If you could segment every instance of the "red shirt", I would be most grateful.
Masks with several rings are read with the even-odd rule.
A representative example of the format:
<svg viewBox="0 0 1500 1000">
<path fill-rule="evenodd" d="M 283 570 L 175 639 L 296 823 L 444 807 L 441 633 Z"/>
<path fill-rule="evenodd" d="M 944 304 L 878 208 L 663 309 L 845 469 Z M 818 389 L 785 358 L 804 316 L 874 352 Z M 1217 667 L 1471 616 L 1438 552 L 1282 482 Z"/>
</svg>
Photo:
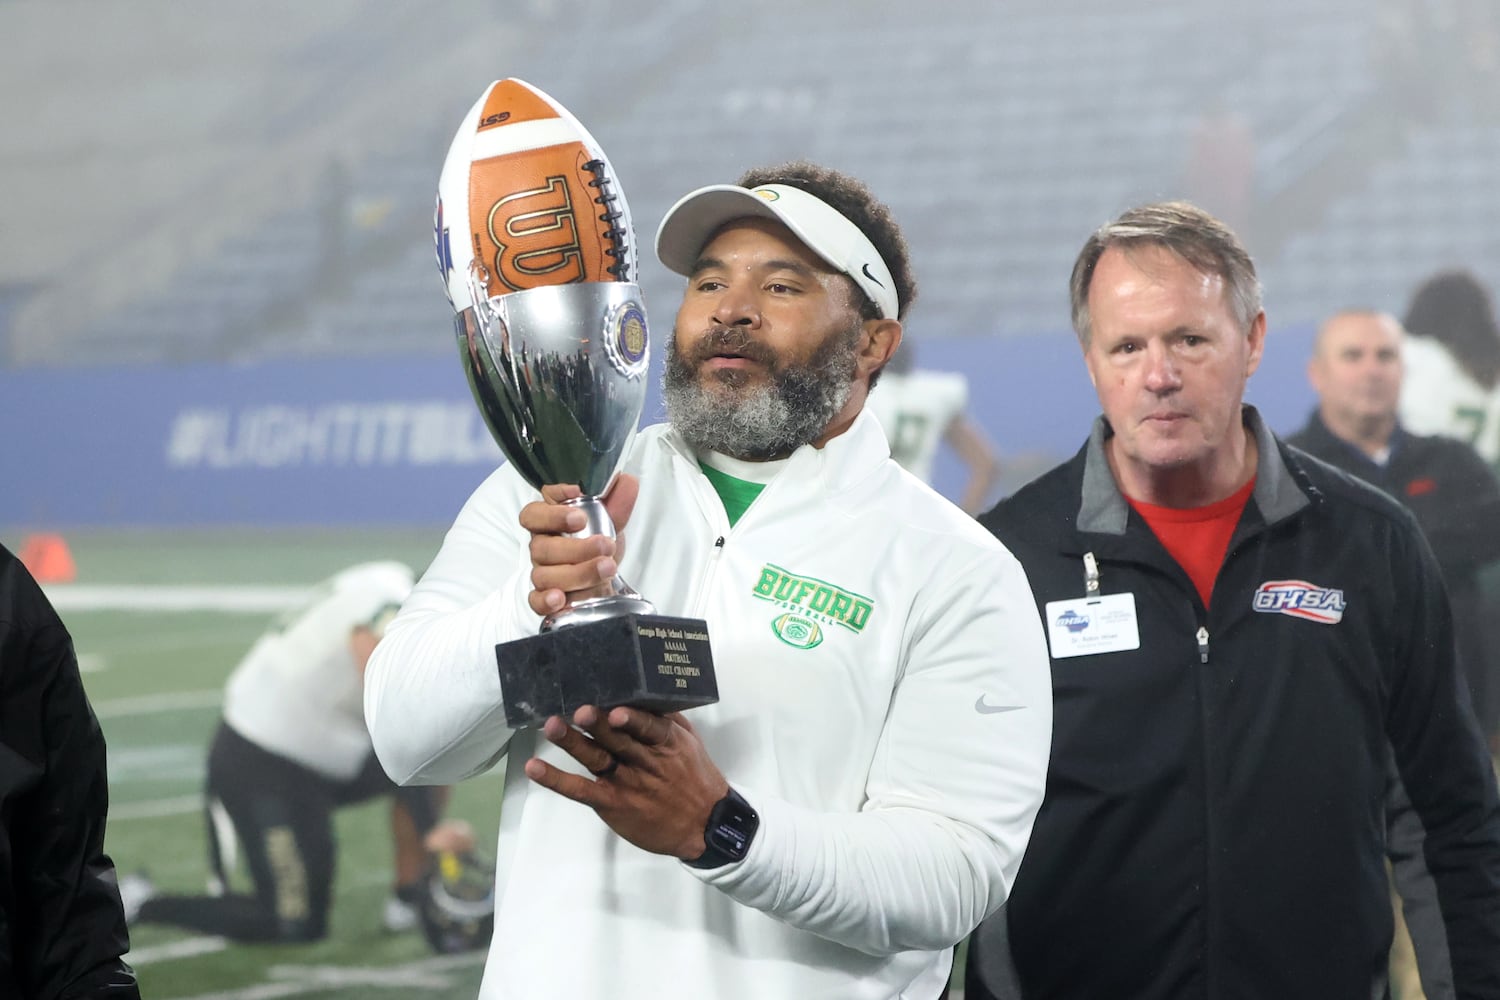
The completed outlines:
<svg viewBox="0 0 1500 1000">
<path fill-rule="evenodd" d="M 1206 608 L 1209 604 L 1212 588 L 1234 530 L 1253 491 L 1254 477 L 1228 498 L 1202 507 L 1182 509 L 1158 506 L 1127 498 L 1131 506 L 1145 521 L 1170 555 L 1188 573 Z"/>
</svg>

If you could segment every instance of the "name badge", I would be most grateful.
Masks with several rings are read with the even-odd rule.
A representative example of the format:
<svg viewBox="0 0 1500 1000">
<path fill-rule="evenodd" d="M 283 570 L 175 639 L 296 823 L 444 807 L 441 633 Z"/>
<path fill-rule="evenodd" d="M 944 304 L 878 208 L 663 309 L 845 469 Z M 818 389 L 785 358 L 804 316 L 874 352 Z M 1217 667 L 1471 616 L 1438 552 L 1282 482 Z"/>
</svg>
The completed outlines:
<svg viewBox="0 0 1500 1000">
<path fill-rule="evenodd" d="M 1050 602 L 1045 605 L 1046 623 L 1052 657 L 1056 659 L 1137 649 L 1140 645 L 1135 601 L 1132 592 Z"/>
</svg>

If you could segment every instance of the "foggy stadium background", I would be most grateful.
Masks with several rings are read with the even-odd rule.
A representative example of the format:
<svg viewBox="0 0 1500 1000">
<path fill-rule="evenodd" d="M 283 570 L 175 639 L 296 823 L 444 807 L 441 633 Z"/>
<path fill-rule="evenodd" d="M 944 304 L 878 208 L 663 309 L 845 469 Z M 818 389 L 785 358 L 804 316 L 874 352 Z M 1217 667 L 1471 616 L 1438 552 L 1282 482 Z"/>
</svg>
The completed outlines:
<svg viewBox="0 0 1500 1000">
<path fill-rule="evenodd" d="M 663 210 L 692 187 L 733 180 L 744 168 L 803 156 L 864 177 L 905 226 L 921 288 L 906 331 L 919 365 L 965 372 L 974 413 L 1006 462 L 1002 492 L 1076 449 L 1097 409 L 1068 327 L 1066 283 L 1073 256 L 1091 230 L 1133 203 L 1185 196 L 1220 214 L 1244 235 L 1260 267 L 1270 326 L 1265 362 L 1248 389 L 1278 431 L 1294 430 L 1313 404 L 1303 373 L 1313 325 L 1334 309 L 1361 305 L 1401 312 L 1414 286 L 1438 268 L 1468 267 L 1494 290 L 1500 278 L 1500 5 L 1490 0 L 1123 0 L 911 0 L 609 3 L 601 0 L 171 2 L 167 0 L 0 0 L 0 476 L 0 540 L 13 549 L 36 532 L 57 532 L 76 543 L 80 584 L 170 581 L 154 551 L 170 532 L 340 539 L 329 551 L 355 558 L 390 525 L 431 544 L 498 458 L 468 399 L 431 250 L 435 178 L 458 120 L 491 79 L 518 75 L 554 95 L 587 125 L 612 159 L 631 203 L 657 366 L 680 286 L 649 250 Z M 345 417 L 370 435 L 339 447 L 306 436 Z M 239 566 L 239 583 L 299 583 L 322 566 L 307 561 L 276 581 Z M 960 470 L 945 456 L 936 485 L 956 496 Z M 213 583 L 215 566 L 187 566 L 187 578 Z"/>
</svg>

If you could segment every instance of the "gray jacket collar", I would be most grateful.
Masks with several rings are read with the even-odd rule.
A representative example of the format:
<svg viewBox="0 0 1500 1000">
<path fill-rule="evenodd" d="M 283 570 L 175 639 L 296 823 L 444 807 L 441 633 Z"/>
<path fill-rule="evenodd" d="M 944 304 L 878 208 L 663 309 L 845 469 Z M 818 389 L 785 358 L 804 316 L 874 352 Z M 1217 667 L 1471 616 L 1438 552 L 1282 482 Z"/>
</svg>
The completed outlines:
<svg viewBox="0 0 1500 1000">
<path fill-rule="evenodd" d="M 1079 531 L 1123 535 L 1127 524 L 1129 507 L 1114 480 L 1104 449 L 1105 440 L 1113 433 L 1104 416 L 1100 415 L 1095 421 L 1086 447 L 1080 506 L 1076 524 Z M 1258 447 L 1258 463 L 1253 499 L 1265 522 L 1274 523 L 1290 516 L 1309 504 L 1309 499 L 1297 485 L 1285 462 L 1279 444 L 1254 407 L 1247 404 L 1241 407 L 1245 426 L 1255 437 Z"/>
</svg>

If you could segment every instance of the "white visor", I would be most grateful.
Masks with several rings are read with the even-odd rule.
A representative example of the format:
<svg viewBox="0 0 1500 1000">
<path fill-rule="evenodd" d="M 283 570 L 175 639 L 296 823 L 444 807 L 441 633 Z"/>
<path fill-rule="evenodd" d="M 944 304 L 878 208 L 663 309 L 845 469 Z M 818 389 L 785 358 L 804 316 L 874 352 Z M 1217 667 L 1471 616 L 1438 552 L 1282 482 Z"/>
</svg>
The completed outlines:
<svg viewBox="0 0 1500 1000">
<path fill-rule="evenodd" d="M 898 318 L 898 297 L 890 271 L 870 239 L 845 216 L 819 198 L 796 187 L 772 183 L 751 189 L 730 185 L 712 185 L 684 195 L 666 214 L 656 236 L 656 253 L 663 264 L 674 272 L 690 277 L 704 247 L 718 230 L 735 219 L 757 217 L 775 220 L 787 226 L 809 249 L 839 272 L 847 274 L 876 305 L 883 318 Z"/>
</svg>

